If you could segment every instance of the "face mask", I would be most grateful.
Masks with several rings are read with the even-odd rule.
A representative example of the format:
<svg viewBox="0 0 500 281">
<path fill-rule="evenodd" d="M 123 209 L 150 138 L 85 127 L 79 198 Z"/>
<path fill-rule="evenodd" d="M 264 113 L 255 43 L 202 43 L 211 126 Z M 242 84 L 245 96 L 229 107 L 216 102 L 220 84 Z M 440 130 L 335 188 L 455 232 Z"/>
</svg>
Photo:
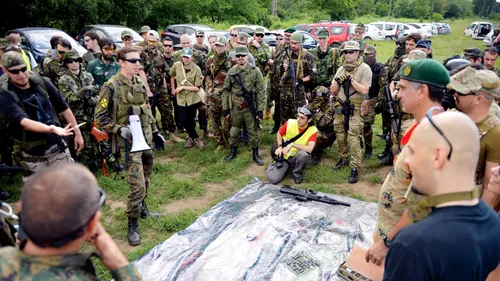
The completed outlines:
<svg viewBox="0 0 500 281">
<path fill-rule="evenodd" d="M 421 193 L 414 187 L 412 187 L 407 199 L 407 208 L 410 219 L 413 223 L 421 220 L 427 217 L 431 213 L 431 208 L 437 205 L 449 202 L 467 200 L 471 200 L 479 197 L 479 193 L 477 187 L 471 191 L 463 192 L 452 193 L 442 194 L 430 197 L 426 196 Z"/>
<path fill-rule="evenodd" d="M 366 64 L 371 65 L 375 62 L 376 58 L 375 56 L 365 56 L 367 55 L 363 56 L 363 60 Z"/>
</svg>

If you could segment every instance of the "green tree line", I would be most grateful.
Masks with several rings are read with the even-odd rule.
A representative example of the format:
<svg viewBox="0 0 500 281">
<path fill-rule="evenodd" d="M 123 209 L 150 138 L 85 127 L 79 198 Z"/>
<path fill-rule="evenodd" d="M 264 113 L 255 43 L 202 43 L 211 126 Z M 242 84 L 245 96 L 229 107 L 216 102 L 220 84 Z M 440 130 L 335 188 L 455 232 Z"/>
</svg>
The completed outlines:
<svg viewBox="0 0 500 281">
<path fill-rule="evenodd" d="M 75 0 L 17 0 L 4 2 L 2 8 L 9 16 L 0 17 L 0 31 L 5 31 L 13 28 L 42 26 L 62 29 L 72 35 L 76 35 L 84 25 L 101 23 L 125 25 L 136 29 L 145 24 L 149 25 L 153 28 L 161 28 L 170 24 L 179 23 L 211 22 L 216 23 L 223 22 L 266 25 L 270 26 L 274 20 L 300 19 L 310 23 L 319 20 L 332 20 L 351 19 L 357 16 L 371 15 L 378 16 L 387 16 L 391 6 L 391 16 L 396 18 L 401 17 L 440 20 L 444 18 L 461 18 L 473 16 L 500 18 L 500 4 L 493 0 L 276 0 L 276 17 L 271 16 L 273 0 L 248 0 L 242 1 L 236 0 Z"/>
</svg>

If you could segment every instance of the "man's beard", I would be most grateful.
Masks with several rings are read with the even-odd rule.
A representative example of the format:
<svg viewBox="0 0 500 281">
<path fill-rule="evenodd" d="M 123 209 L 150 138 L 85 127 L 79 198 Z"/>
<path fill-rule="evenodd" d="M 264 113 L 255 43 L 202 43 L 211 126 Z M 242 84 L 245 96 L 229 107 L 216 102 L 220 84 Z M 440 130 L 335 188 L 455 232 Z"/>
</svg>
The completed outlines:
<svg viewBox="0 0 500 281">
<path fill-rule="evenodd" d="M 113 55 L 114 54 L 106 54 L 108 55 L 103 55 L 103 58 L 108 61 L 110 61 L 112 59 Z"/>
</svg>

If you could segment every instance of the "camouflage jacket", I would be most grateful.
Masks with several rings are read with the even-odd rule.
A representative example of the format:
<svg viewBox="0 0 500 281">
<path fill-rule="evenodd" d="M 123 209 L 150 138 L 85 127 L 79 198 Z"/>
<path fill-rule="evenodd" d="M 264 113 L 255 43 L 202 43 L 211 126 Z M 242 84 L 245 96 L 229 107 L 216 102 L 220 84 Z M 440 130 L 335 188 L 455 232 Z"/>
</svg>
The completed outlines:
<svg viewBox="0 0 500 281">
<path fill-rule="evenodd" d="M 335 48 L 328 47 L 326 52 L 322 52 L 319 46 L 310 51 L 311 55 L 313 56 L 317 67 L 317 71 L 312 80 L 315 85 L 319 85 L 329 87 L 337 70 L 339 66 L 339 51 Z"/>
<path fill-rule="evenodd" d="M 67 68 L 64 67 L 62 63 L 59 59 L 58 59 L 57 54 L 45 60 L 44 59 L 43 71 L 43 75 L 49 78 L 53 84 L 57 87 L 58 86 L 58 82 L 61 77 L 67 73 Z"/>
<path fill-rule="evenodd" d="M 248 43 L 248 49 L 249 53 L 251 53 L 255 60 L 256 64 L 256 66 L 260 69 L 263 76 L 266 76 L 268 71 L 267 64 L 271 56 L 270 48 L 269 48 L 268 44 L 263 41 L 262 42 L 260 48 L 255 47 L 252 43 Z"/>
<path fill-rule="evenodd" d="M 279 87 L 279 80 L 281 76 L 280 67 L 286 55 L 286 51 L 284 46 L 283 45 L 273 49 L 271 53 L 271 59 L 273 60 L 273 64 L 270 68 L 269 75 L 270 79 L 272 80 L 271 83 L 276 83 L 273 81 L 277 81 Z"/>
<path fill-rule="evenodd" d="M 334 122 L 335 108 L 329 104 L 328 98 L 322 97 L 324 98 L 320 98 L 316 97 L 309 105 L 314 114 L 313 117 L 313 122 L 319 131 L 326 133 L 334 133 L 333 120 Z"/>
<path fill-rule="evenodd" d="M 400 58 L 402 57 L 391 56 L 386 63 L 387 71 L 387 76 L 389 80 L 389 82 L 393 82 L 393 78 L 399 70 L 400 68 Z"/>
<path fill-rule="evenodd" d="M 209 95 L 215 95 L 220 97 L 221 91 L 228 71 L 231 69 L 232 65 L 227 52 L 224 55 L 225 62 L 219 67 L 216 66 L 214 62 L 215 58 L 214 56 L 209 57 L 207 61 L 206 74 L 207 74 L 206 81 L 207 91 Z"/>
<path fill-rule="evenodd" d="M 148 84 L 152 92 L 155 93 L 158 91 L 161 91 L 164 86 L 164 82 L 166 82 L 167 75 L 169 68 L 167 65 L 165 58 L 163 54 L 159 49 L 155 47 L 154 51 L 148 46 L 141 53 L 141 57 L 144 71 L 146 75 Z"/>
<path fill-rule="evenodd" d="M 63 95 L 74 115 L 78 123 L 87 122 L 90 124 L 93 120 L 93 116 L 98 93 L 98 88 L 95 84 L 92 75 L 82 69 L 78 76 L 69 71 L 59 79 L 59 90 Z"/>
<path fill-rule="evenodd" d="M 301 79 L 308 76 L 314 77 L 317 71 L 316 66 L 316 62 L 315 64 L 314 57 L 305 49 L 301 49 L 301 54 L 297 55 L 293 53 L 291 55 L 293 63 L 295 67 L 294 68 L 296 72 L 296 79 Z M 290 76 L 288 73 L 288 68 L 284 69 L 284 64 L 289 65 L 290 58 L 286 54 L 281 65 L 282 76 L 281 81 L 281 85 L 290 85 L 291 83 L 289 78 Z M 299 56 L 302 57 L 299 62 Z"/>
<path fill-rule="evenodd" d="M 98 280 L 95 269 L 90 259 L 91 256 L 97 256 L 87 254 L 79 253 L 68 255 L 47 257 L 26 255 L 19 249 L 12 247 L 5 247 L 0 249 L 0 280 L 8 280 L 29 281 L 33 280 L 56 281 L 60 280 L 75 281 Z M 110 271 L 112 276 L 116 281 L 126 281 L 143 280 L 136 268 L 133 264 L 128 264 L 127 266 Z"/>
<path fill-rule="evenodd" d="M 238 65 L 233 66 L 228 72 L 224 81 L 222 92 L 222 104 L 223 110 L 231 109 L 240 105 L 245 99 L 242 89 L 236 81 L 234 76 L 236 73 L 240 73 L 242 83 L 247 91 L 255 92 L 254 105 L 258 111 L 264 111 L 266 106 L 266 101 L 264 80 L 262 74 L 258 68 L 254 67 L 247 63 L 246 67 L 243 69 Z"/>
<path fill-rule="evenodd" d="M 193 50 L 193 63 L 195 63 L 201 70 L 204 77 L 206 76 L 206 57 L 204 53 L 198 50 Z M 173 56 L 174 62 L 181 61 L 182 63 L 182 50 L 180 50 L 175 52 L 174 51 Z"/>
<path fill-rule="evenodd" d="M 384 88 L 387 84 L 387 75 L 385 67 L 382 63 L 376 62 L 372 65 L 369 65 L 372 71 L 372 82 L 367 97 L 369 99 L 377 98 L 383 100 L 384 100 Z"/>
</svg>

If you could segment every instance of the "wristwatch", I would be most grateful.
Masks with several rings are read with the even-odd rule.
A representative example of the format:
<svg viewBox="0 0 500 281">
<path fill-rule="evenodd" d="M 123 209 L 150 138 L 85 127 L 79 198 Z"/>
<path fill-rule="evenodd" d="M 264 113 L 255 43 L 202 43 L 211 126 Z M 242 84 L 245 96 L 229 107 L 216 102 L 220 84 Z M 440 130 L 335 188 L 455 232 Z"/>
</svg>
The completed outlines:
<svg viewBox="0 0 500 281">
<path fill-rule="evenodd" d="M 390 247 L 392 240 L 390 240 L 386 235 L 383 239 L 384 244 L 387 248 L 391 248 Z"/>
</svg>

